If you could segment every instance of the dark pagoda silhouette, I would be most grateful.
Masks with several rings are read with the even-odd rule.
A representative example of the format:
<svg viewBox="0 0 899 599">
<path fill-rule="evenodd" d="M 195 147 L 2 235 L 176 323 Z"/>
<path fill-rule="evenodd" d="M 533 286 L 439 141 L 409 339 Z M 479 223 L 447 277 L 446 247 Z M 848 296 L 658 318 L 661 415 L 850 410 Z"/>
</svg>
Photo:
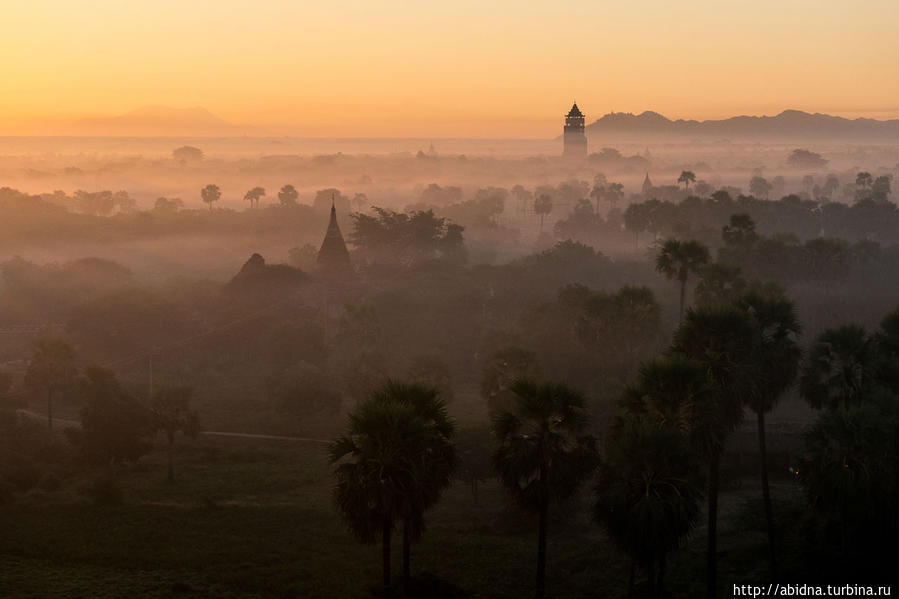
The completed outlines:
<svg viewBox="0 0 899 599">
<path fill-rule="evenodd" d="M 332 195 L 332 204 L 328 228 L 317 257 L 317 269 L 320 274 L 327 276 L 344 276 L 351 275 L 353 271 L 348 250 L 337 221 L 335 203 Z"/>
<path fill-rule="evenodd" d="M 580 110 L 575 102 L 569 112 L 566 116 L 563 131 L 563 157 L 573 159 L 585 159 L 587 155 L 587 139 L 585 133 L 585 116 Z"/>
</svg>

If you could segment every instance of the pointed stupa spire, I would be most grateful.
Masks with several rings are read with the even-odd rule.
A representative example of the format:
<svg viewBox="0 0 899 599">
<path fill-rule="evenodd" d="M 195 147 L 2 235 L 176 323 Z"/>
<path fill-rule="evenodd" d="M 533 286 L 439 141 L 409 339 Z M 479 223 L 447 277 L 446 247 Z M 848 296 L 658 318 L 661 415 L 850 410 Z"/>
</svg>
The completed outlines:
<svg viewBox="0 0 899 599">
<path fill-rule="evenodd" d="M 647 171 L 645 177 L 642 187 L 642 194 L 648 194 L 651 190 L 653 186 Z"/>
<path fill-rule="evenodd" d="M 317 263 L 319 271 L 327 275 L 344 275 L 352 273 L 352 267 L 348 250 L 338 224 L 336 213 L 336 201 L 332 192 L 332 204 L 328 228 L 317 258 Z"/>
</svg>

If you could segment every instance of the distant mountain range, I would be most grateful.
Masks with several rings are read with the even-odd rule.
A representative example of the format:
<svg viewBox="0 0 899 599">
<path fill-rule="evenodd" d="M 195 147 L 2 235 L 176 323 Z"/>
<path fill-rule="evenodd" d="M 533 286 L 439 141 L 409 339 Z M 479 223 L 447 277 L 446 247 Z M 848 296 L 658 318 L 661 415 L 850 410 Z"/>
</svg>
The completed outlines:
<svg viewBox="0 0 899 599">
<path fill-rule="evenodd" d="M 150 105 L 118 116 L 110 117 L 83 119 L 72 123 L 66 127 L 68 134 L 97 136 L 156 137 L 224 137 L 250 135 L 258 135 L 264 133 L 258 127 L 233 124 L 218 117 L 202 107 L 179 108 L 157 105 Z"/>
<path fill-rule="evenodd" d="M 738 116 L 720 120 L 671 120 L 655 112 L 648 111 L 640 114 L 624 113 L 609 113 L 586 127 L 587 134 L 592 137 L 613 136 L 711 136 L 721 138 L 771 137 L 788 138 L 855 138 L 891 140 L 899 142 L 899 119 L 879 120 L 865 118 L 849 119 L 818 113 L 812 114 L 796 110 L 786 110 L 775 116 Z"/>
</svg>

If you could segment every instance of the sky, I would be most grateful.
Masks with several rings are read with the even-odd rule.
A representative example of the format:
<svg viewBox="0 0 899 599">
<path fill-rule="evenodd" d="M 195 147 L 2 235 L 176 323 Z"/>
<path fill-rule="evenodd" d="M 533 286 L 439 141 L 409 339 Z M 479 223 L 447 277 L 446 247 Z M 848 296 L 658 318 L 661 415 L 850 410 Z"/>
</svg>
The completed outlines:
<svg viewBox="0 0 899 599">
<path fill-rule="evenodd" d="M 277 134 L 324 136 L 549 137 L 559 133 L 562 117 L 575 99 L 591 121 L 607 113 L 653 110 L 672 118 L 723 118 L 739 114 L 775 114 L 785 109 L 877 118 L 899 118 L 899 3 L 895 0 L 663 0 L 450 1 L 254 0 L 34 0 L 4 4 L 0 11 L 0 134 L 53 134 L 64 122 L 117 115 L 148 105 L 201 106 L 229 122 L 262 126 Z"/>
</svg>

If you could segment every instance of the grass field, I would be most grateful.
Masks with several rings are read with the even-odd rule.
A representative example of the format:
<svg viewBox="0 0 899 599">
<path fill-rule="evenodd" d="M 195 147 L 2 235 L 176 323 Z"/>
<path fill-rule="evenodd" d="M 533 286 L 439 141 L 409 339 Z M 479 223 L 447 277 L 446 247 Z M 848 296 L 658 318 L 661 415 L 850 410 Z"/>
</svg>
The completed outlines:
<svg viewBox="0 0 899 599">
<path fill-rule="evenodd" d="M 58 490 L 32 492 L 0 508 L 0 597 L 371 597 L 380 579 L 380 547 L 361 544 L 352 537 L 331 507 L 332 480 L 323 445 L 286 441 L 205 437 L 179 443 L 175 485 L 165 484 L 165 454 L 159 449 L 119 476 L 124 503 L 107 507 L 95 505 L 86 490 L 91 480 L 89 472 L 64 477 Z M 494 481 L 484 483 L 476 503 L 465 483 L 456 483 L 429 515 L 426 536 L 413 547 L 412 568 L 424 596 L 520 597 L 532 593 L 536 530 L 534 518 L 516 508 Z M 624 594 L 630 565 L 589 519 L 589 492 L 556 510 L 550 525 L 547 583 L 549 597 L 610 597 Z M 726 492 L 722 500 L 720 577 L 723 590 L 733 583 L 765 579 L 764 538 L 754 502 L 759 493 L 754 479 L 745 479 Z M 704 531 L 700 526 L 688 545 L 674 556 L 666 579 L 677 596 L 697 596 L 704 591 Z M 775 483 L 775 498 L 792 514 L 801 503 L 801 492 L 791 480 Z M 394 556 L 395 573 L 400 573 L 399 551 Z"/>
</svg>

